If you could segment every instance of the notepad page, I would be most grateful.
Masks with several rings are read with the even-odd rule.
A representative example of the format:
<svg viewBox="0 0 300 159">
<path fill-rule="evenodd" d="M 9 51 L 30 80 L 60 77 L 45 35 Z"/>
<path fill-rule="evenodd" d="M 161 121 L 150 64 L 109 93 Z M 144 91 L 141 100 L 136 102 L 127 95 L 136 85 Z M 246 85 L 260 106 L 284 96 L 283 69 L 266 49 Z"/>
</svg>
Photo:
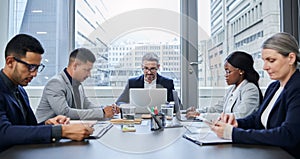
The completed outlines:
<svg viewBox="0 0 300 159">
<path fill-rule="evenodd" d="M 218 137 L 214 132 L 210 131 L 206 132 L 203 132 L 195 134 L 183 134 L 186 136 L 196 141 L 202 145 L 209 144 L 215 144 L 228 143 L 232 143 L 232 140 L 223 139 Z"/>
</svg>

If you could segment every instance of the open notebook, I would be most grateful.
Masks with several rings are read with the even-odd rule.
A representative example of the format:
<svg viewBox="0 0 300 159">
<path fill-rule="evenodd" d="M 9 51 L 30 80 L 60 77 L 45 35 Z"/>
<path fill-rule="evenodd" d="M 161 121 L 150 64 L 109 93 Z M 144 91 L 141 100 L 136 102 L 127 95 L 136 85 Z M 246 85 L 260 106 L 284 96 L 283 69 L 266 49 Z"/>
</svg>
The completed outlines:
<svg viewBox="0 0 300 159">
<path fill-rule="evenodd" d="M 232 140 L 228 140 L 220 138 L 213 132 L 211 131 L 205 131 L 207 132 L 195 133 L 194 134 L 188 133 L 184 134 L 183 137 L 184 138 L 198 145 L 210 145 L 219 144 L 232 143 Z"/>
<path fill-rule="evenodd" d="M 89 120 L 72 120 L 71 119 L 70 124 L 83 124 L 92 125 L 94 130 L 93 132 L 94 133 L 90 135 L 87 139 L 98 139 L 100 138 L 113 127 L 113 124 L 109 121 L 105 121 Z"/>
</svg>

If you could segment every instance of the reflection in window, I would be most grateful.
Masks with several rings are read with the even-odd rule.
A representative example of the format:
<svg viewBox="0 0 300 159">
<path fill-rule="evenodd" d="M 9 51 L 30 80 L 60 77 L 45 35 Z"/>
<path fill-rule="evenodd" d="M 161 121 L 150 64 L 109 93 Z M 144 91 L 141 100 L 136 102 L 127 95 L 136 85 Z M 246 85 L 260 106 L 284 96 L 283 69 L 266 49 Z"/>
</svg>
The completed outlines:
<svg viewBox="0 0 300 159">
<path fill-rule="evenodd" d="M 45 50 L 42 63 L 46 66 L 43 72 L 39 73 L 38 74 L 29 85 L 34 86 L 44 85 L 47 80 L 56 74 L 66 66 L 68 54 L 68 50 L 69 42 L 67 38 L 68 36 L 68 31 L 67 23 L 61 23 L 67 21 L 68 21 L 68 7 L 69 5 L 67 1 L 39 0 L 10 0 L 10 6 L 11 10 L 9 17 L 9 36 L 11 37 L 19 33 L 24 33 L 29 34 L 39 39 L 43 46 Z"/>
<path fill-rule="evenodd" d="M 223 76 L 223 69 L 224 59 L 232 52 L 238 50 L 242 50 L 251 54 L 255 62 L 254 66 L 260 75 L 260 86 L 265 87 L 270 81 L 269 77 L 264 75 L 263 66 L 260 49 L 262 42 L 271 35 L 280 31 L 280 15 L 279 0 L 274 1 L 272 0 L 257 1 L 245 0 L 244 1 L 238 0 L 232 0 L 221 3 L 217 3 L 220 1 L 211 1 L 210 10 L 211 16 L 211 33 L 209 39 L 200 41 L 205 44 L 199 45 L 199 51 L 201 63 L 206 63 L 210 65 L 210 68 L 203 65 L 199 65 L 199 86 L 226 86 Z M 226 9 L 220 9 L 219 6 L 220 6 Z M 216 21 L 221 18 L 222 21 Z M 200 17 L 204 15 L 199 15 Z"/>
<path fill-rule="evenodd" d="M 142 56 L 148 52 L 154 52 L 159 56 L 161 65 L 159 73 L 170 78 L 175 79 L 176 86 L 179 86 L 180 74 L 179 63 L 175 63 L 170 61 L 175 59 L 179 60 L 180 55 L 179 48 L 180 44 L 179 37 L 179 21 L 180 17 L 179 5 L 180 1 L 168 0 L 164 1 L 156 0 L 124 0 L 120 1 L 112 0 L 103 1 L 93 0 L 76 0 L 76 14 L 75 18 L 76 28 L 75 34 L 76 47 L 86 47 L 100 55 L 104 54 L 108 57 L 106 61 L 102 61 L 102 65 L 96 64 L 94 66 L 93 77 L 102 77 L 107 78 L 102 80 L 109 81 L 107 85 L 123 87 L 127 83 L 128 78 L 142 74 L 141 67 Z M 109 72 L 100 72 L 96 70 L 107 68 Z M 93 85 L 100 85 L 98 80 L 94 80 Z M 172 55 L 165 55 L 164 52 L 172 52 Z M 169 66 L 163 64 L 166 62 L 171 62 Z M 104 51 L 98 51 L 100 47 Z M 91 85 L 85 81 L 85 85 Z M 156 13 L 155 18 L 151 16 Z M 164 57 L 169 57 L 166 61 Z M 146 21 L 143 19 L 149 19 Z"/>
</svg>

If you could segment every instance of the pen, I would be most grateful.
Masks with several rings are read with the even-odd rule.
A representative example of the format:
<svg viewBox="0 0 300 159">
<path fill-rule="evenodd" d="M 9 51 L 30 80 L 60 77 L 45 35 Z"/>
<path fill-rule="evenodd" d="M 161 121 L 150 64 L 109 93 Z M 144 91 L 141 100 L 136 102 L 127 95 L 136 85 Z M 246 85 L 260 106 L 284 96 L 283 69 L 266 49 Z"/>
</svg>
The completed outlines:
<svg viewBox="0 0 300 159">
<path fill-rule="evenodd" d="M 185 134 L 184 133 L 183 138 L 184 138 L 188 140 L 193 142 L 194 143 L 198 145 L 202 145 L 202 143 L 198 141 L 197 140 L 192 138 Z"/>
<path fill-rule="evenodd" d="M 109 132 L 107 131 L 113 127 L 113 124 L 111 123 L 109 124 L 105 127 L 104 131 L 101 131 L 103 132 L 98 134 L 101 134 L 97 137 L 101 138 L 106 132 Z"/>
<path fill-rule="evenodd" d="M 157 115 L 158 115 L 158 110 L 157 105 L 154 109 L 154 114 Z"/>
<path fill-rule="evenodd" d="M 150 108 L 148 106 L 147 109 L 150 113 L 151 115 L 152 113 L 152 112 Z"/>
</svg>

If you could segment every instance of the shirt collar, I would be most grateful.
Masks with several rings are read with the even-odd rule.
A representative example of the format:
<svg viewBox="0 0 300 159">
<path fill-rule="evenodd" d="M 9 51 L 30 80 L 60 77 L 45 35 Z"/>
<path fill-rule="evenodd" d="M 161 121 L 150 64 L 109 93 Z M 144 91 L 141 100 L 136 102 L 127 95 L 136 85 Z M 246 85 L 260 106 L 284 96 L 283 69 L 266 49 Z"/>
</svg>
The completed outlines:
<svg viewBox="0 0 300 159">
<path fill-rule="evenodd" d="M 11 90 L 13 92 L 18 89 L 18 85 L 16 85 L 4 74 L 3 69 L 0 71 L 0 76 L 4 82 L 5 84 L 8 88 L 8 90 Z"/>
<path fill-rule="evenodd" d="M 248 80 L 244 79 L 234 90 L 233 89 L 231 93 L 234 95 L 237 94 L 237 93 L 242 85 L 244 85 L 244 83 Z"/>
<path fill-rule="evenodd" d="M 69 73 L 67 72 L 67 68 L 65 68 L 64 71 L 70 82 L 72 86 L 78 86 L 82 83 L 78 82 L 80 81 L 74 80 L 73 79 Z"/>
<path fill-rule="evenodd" d="M 148 83 L 148 82 L 144 80 L 144 88 L 156 88 L 156 86 L 157 78 L 155 79 L 150 83 Z"/>
</svg>

